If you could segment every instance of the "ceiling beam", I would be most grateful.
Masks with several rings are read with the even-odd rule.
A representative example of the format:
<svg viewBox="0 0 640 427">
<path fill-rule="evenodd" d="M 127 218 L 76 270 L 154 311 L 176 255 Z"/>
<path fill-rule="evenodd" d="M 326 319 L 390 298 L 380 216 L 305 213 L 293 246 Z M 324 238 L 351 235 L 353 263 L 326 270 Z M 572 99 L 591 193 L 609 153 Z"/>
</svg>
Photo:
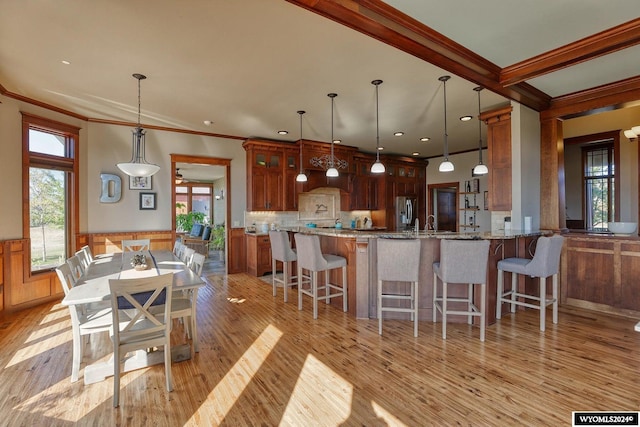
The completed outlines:
<svg viewBox="0 0 640 427">
<path fill-rule="evenodd" d="M 286 0 L 291 3 L 297 5 L 397 48 L 456 75 L 540 112 L 548 107 L 551 97 L 527 83 L 520 83 L 505 87 L 500 82 L 501 68 L 475 53 L 380 0 Z"/>
<path fill-rule="evenodd" d="M 503 68 L 500 74 L 500 84 L 504 86 L 514 85 L 530 79 L 608 54 L 640 44 L 640 17 L 622 24 L 589 36 L 577 41 L 533 57 L 507 67 Z"/>
</svg>

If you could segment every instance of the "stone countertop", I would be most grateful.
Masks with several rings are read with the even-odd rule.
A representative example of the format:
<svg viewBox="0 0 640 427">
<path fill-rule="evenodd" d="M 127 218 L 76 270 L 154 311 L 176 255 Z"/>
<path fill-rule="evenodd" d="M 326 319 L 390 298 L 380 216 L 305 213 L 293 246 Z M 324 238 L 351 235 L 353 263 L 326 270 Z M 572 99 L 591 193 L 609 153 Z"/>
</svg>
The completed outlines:
<svg viewBox="0 0 640 427">
<path fill-rule="evenodd" d="M 298 227 L 279 227 L 278 230 L 293 232 L 299 232 L 324 236 L 346 238 L 386 238 L 407 239 L 418 238 L 425 239 L 429 238 L 446 239 L 463 239 L 467 240 L 478 239 L 494 240 L 509 239 L 531 236 L 550 234 L 550 231 L 542 230 L 533 230 L 529 231 L 517 230 L 512 230 L 505 232 L 502 230 L 490 232 L 476 232 L 420 231 L 417 235 L 415 232 L 389 231 L 353 229 L 347 228 L 338 229 L 334 228 L 314 228 L 302 226 Z M 247 234 L 258 235 L 268 235 L 268 233 L 264 233 L 259 232 L 247 232 Z"/>
</svg>

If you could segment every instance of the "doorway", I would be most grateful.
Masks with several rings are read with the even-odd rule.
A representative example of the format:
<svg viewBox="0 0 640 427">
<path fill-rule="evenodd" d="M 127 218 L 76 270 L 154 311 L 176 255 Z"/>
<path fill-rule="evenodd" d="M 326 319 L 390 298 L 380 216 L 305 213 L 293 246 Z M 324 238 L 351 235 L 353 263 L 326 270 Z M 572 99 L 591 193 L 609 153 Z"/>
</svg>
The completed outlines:
<svg viewBox="0 0 640 427">
<path fill-rule="evenodd" d="M 429 202 L 429 215 L 433 215 L 434 219 L 435 229 L 439 231 L 457 231 L 458 217 L 458 182 L 432 184 L 428 186 Z"/>
<path fill-rule="evenodd" d="M 229 225 L 231 200 L 230 159 L 175 154 L 171 154 L 171 166 L 176 178 L 171 180 L 172 195 L 171 212 L 174 241 L 179 234 L 176 228 L 176 219 L 178 210 L 182 209 L 186 212 L 200 212 L 204 217 L 204 222 L 212 226 L 209 248 L 206 252 L 206 257 L 203 275 L 210 274 L 226 274 L 228 262 Z"/>
</svg>

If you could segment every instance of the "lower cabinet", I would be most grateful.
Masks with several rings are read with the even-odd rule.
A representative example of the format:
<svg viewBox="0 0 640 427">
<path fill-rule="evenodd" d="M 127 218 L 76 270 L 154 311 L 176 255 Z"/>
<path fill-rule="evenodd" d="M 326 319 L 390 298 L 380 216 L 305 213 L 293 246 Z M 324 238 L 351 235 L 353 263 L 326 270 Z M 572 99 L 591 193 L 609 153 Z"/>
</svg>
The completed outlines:
<svg viewBox="0 0 640 427">
<path fill-rule="evenodd" d="M 247 248 L 247 273 L 251 275 L 259 277 L 271 271 L 271 249 L 269 236 L 265 235 L 247 234 L 246 246 Z"/>
</svg>

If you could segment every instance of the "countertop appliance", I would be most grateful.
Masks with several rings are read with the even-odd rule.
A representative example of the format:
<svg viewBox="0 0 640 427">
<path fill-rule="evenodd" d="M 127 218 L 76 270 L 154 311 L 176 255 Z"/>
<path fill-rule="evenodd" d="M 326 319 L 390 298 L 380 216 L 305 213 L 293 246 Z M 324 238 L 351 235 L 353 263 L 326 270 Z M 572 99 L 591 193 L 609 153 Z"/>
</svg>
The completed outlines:
<svg viewBox="0 0 640 427">
<path fill-rule="evenodd" d="M 408 196 L 399 196 L 395 198 L 395 224 L 396 230 L 402 230 L 411 229 L 414 227 L 417 216 L 417 212 L 418 206 L 416 197 Z"/>
</svg>

